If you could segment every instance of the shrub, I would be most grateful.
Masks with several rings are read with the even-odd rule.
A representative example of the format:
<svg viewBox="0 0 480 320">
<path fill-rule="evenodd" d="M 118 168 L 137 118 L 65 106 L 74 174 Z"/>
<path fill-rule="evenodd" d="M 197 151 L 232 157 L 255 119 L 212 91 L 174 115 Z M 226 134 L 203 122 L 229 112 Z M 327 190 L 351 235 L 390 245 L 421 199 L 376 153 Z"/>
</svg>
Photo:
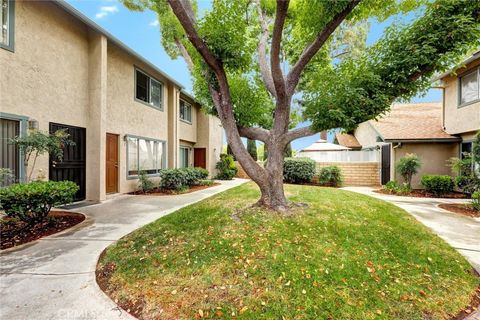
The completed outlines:
<svg viewBox="0 0 480 320">
<path fill-rule="evenodd" d="M 204 186 L 212 186 L 214 183 L 214 181 L 209 179 L 204 179 L 206 180 L 201 180 L 199 183 L 199 185 Z"/>
<path fill-rule="evenodd" d="M 343 181 L 343 175 L 340 168 L 337 166 L 333 165 L 333 166 L 322 167 L 319 173 L 319 183 L 323 185 L 326 185 L 336 187 L 341 185 Z"/>
<path fill-rule="evenodd" d="M 455 177 L 455 186 L 463 193 L 470 195 L 477 190 L 480 190 L 480 178 L 474 175 L 472 175 L 466 176 L 463 175 Z"/>
<path fill-rule="evenodd" d="M 472 195 L 472 206 L 475 210 L 480 211 L 480 191 L 474 191 Z"/>
<path fill-rule="evenodd" d="M 220 160 L 218 161 L 216 165 L 216 169 L 218 170 L 217 174 L 216 179 L 223 180 L 231 180 L 236 175 L 238 170 L 235 165 L 234 158 L 230 155 L 225 154 L 221 154 L 220 156 Z"/>
<path fill-rule="evenodd" d="M 385 191 L 386 189 L 389 193 L 396 194 L 407 194 L 412 191 L 411 190 L 410 186 L 406 183 L 399 184 L 397 181 L 388 181 L 384 187 Z"/>
<path fill-rule="evenodd" d="M 207 178 L 209 173 L 208 170 L 201 168 L 194 168 L 188 167 L 190 168 L 169 169 L 165 169 L 160 172 L 160 188 L 170 190 L 177 190 L 175 191 L 183 190 L 191 186 L 195 185 L 199 185 L 201 181 Z"/>
<path fill-rule="evenodd" d="M 315 174 L 315 161 L 309 158 L 286 158 L 284 161 L 284 168 L 283 173 L 284 177 L 284 181 L 288 183 L 304 183 L 311 182 Z"/>
<path fill-rule="evenodd" d="M 155 186 L 154 182 L 150 179 L 145 171 L 140 171 L 138 176 L 139 180 L 139 191 L 140 191 L 144 193 L 148 192 L 154 189 L 156 187 Z"/>
<path fill-rule="evenodd" d="M 447 175 L 426 175 L 421 177 L 421 184 L 425 187 L 426 191 L 434 194 L 435 195 L 441 195 L 441 194 L 453 192 L 454 188 L 454 182 L 452 177 Z"/>
<path fill-rule="evenodd" d="M 389 181 L 385 184 L 384 189 L 387 191 L 391 193 L 396 193 L 399 187 L 399 185 L 397 181 Z"/>
<path fill-rule="evenodd" d="M 161 179 L 159 185 L 160 189 L 175 190 L 181 190 L 187 188 L 186 181 L 186 176 L 187 174 L 185 170 L 179 169 L 165 169 L 160 171 L 160 177 Z"/>
<path fill-rule="evenodd" d="M 0 186 L 5 186 L 10 184 L 14 182 L 15 181 L 15 177 L 11 169 L 7 168 L 0 168 Z"/>
<path fill-rule="evenodd" d="M 408 185 L 409 188 L 411 188 L 411 182 L 413 175 L 417 174 L 421 166 L 421 162 L 417 155 L 413 154 L 406 154 L 404 157 L 400 158 L 400 159 L 396 165 L 396 169 L 400 174 Z"/>
<path fill-rule="evenodd" d="M 198 167 L 196 168 L 190 167 L 186 168 L 184 168 L 178 169 L 185 172 L 185 182 L 184 184 L 188 186 L 198 185 L 200 181 L 205 179 L 207 178 L 209 174 L 208 170 Z"/>
<path fill-rule="evenodd" d="M 80 189 L 75 183 L 68 181 L 62 181 L 58 182 L 54 181 L 37 181 L 24 184 L 15 184 L 5 188 L 0 189 L 0 207 L 4 209 L 7 216 L 12 218 L 16 218 L 30 225 L 42 222 L 46 218 L 52 207 L 69 203 L 73 201 L 75 193 Z"/>
</svg>

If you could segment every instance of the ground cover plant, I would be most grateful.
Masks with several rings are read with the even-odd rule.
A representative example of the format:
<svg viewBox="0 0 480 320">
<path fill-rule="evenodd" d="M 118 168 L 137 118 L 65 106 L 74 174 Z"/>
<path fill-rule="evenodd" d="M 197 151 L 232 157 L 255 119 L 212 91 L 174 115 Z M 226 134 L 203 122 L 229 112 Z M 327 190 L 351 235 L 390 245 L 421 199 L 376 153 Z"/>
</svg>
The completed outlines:
<svg viewBox="0 0 480 320">
<path fill-rule="evenodd" d="M 480 280 L 473 275 L 471 267 L 457 252 L 398 207 L 373 198 L 337 189 L 312 186 L 286 185 L 286 192 L 290 201 L 307 203 L 309 207 L 298 207 L 285 214 L 272 214 L 264 209 L 249 206 L 260 193 L 254 183 L 249 183 L 180 210 L 140 229 L 122 239 L 104 252 L 97 269 L 97 278 L 102 288 L 116 301 L 141 319 L 165 318 L 172 319 L 425 319 L 449 318 L 468 305 Z"/>
</svg>

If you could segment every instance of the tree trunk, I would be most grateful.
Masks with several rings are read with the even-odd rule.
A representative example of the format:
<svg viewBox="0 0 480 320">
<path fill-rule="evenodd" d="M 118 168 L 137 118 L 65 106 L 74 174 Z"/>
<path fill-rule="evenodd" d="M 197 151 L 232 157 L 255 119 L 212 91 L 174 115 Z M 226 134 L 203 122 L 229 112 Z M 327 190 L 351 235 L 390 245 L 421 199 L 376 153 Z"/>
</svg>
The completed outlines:
<svg viewBox="0 0 480 320">
<path fill-rule="evenodd" d="M 283 153 L 284 149 L 282 146 L 274 145 L 269 145 L 268 148 L 269 152 L 265 168 L 267 174 L 268 180 L 257 184 L 259 185 L 261 193 L 261 197 L 257 203 L 257 205 L 268 208 L 273 210 L 282 212 L 288 210 L 288 203 L 284 193 L 283 180 L 283 164 L 284 160 Z"/>
</svg>

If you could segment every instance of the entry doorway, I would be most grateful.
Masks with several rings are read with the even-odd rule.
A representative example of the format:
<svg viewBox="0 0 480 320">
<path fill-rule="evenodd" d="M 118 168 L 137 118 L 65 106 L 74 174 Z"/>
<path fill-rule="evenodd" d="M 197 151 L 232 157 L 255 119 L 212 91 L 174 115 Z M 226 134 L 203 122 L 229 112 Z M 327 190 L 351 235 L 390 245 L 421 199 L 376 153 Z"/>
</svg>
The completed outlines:
<svg viewBox="0 0 480 320">
<path fill-rule="evenodd" d="M 118 192 L 118 179 L 119 175 L 118 171 L 119 163 L 119 136 L 116 134 L 107 133 L 106 136 L 106 183 L 105 181 L 106 189 L 106 193 L 114 193 Z"/>
<path fill-rule="evenodd" d="M 390 169 L 391 169 L 390 165 L 391 161 L 391 146 L 390 144 L 386 144 L 381 146 L 381 184 L 384 185 L 388 182 L 389 182 L 391 178 L 390 173 Z"/>
<path fill-rule="evenodd" d="M 76 201 L 84 200 L 86 195 L 86 129 L 81 127 L 71 126 L 63 124 L 53 123 L 49 123 L 49 130 L 51 134 L 59 130 L 65 130 L 69 135 L 69 139 L 73 141 L 74 145 L 63 146 L 63 158 L 61 160 L 51 156 L 49 158 L 49 180 L 56 181 L 63 181 L 67 180 L 75 183 L 80 187 L 79 191 L 75 194 L 74 199 Z"/>
<path fill-rule="evenodd" d="M 206 169 L 206 148 L 194 148 L 194 167 L 200 167 Z"/>
</svg>

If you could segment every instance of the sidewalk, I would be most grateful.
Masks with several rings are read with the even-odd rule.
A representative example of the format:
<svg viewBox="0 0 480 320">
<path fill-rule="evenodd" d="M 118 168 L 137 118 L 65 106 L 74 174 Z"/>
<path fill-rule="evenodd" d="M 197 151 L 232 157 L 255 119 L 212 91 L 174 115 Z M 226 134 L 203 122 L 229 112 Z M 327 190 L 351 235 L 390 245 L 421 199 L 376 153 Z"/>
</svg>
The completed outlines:
<svg viewBox="0 0 480 320">
<path fill-rule="evenodd" d="M 249 181 L 245 179 L 237 179 L 230 181 L 221 181 L 221 185 L 187 194 L 171 196 L 144 196 L 122 195 L 103 203 L 77 209 L 88 217 L 82 224 L 65 233 L 44 238 L 29 245 L 0 253 L 0 295 L 1 299 L 0 310 L 0 319 L 59 319 L 63 320 L 72 319 L 133 319 L 130 315 L 120 309 L 99 289 L 95 280 L 95 268 L 99 256 L 105 248 L 123 236 L 142 226 L 179 209 Z"/>
</svg>

